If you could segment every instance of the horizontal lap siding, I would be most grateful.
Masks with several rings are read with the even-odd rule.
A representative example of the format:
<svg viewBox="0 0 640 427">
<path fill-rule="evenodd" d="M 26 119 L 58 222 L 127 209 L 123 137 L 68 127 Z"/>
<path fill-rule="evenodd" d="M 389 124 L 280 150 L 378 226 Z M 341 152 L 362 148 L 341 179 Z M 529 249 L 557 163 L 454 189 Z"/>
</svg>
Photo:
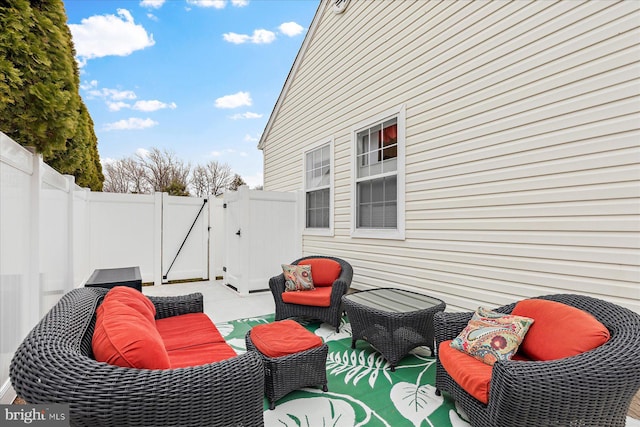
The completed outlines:
<svg viewBox="0 0 640 427">
<path fill-rule="evenodd" d="M 639 7 L 637 2 L 367 2 L 352 0 L 343 16 L 324 12 L 265 143 L 265 189 L 294 191 L 302 188 L 302 153 L 306 145 L 330 137 L 335 138 L 334 237 L 304 236 L 304 254 L 321 253 L 344 257 L 354 265 L 354 285 L 361 287 L 395 286 L 417 288 L 444 299 L 453 310 L 498 305 L 526 297 L 561 292 L 584 293 L 611 300 L 640 313 L 640 187 L 639 77 L 640 51 L 638 44 Z M 406 240 L 351 239 L 351 127 L 367 118 L 400 104 L 406 104 Z"/>
</svg>

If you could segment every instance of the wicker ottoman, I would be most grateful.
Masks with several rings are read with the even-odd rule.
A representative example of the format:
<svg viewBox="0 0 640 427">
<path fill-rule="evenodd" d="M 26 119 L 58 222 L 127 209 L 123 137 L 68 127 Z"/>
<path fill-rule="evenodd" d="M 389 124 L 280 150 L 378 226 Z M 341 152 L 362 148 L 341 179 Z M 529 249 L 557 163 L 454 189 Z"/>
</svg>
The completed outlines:
<svg viewBox="0 0 640 427">
<path fill-rule="evenodd" d="M 262 358 L 265 370 L 265 393 L 269 402 L 270 409 L 274 409 L 276 400 L 297 389 L 309 386 L 322 386 L 323 391 L 327 391 L 326 362 L 328 346 L 322 342 L 321 338 L 310 332 L 293 320 L 284 320 L 255 327 L 247 333 L 245 338 L 247 350 L 259 352 Z"/>
</svg>

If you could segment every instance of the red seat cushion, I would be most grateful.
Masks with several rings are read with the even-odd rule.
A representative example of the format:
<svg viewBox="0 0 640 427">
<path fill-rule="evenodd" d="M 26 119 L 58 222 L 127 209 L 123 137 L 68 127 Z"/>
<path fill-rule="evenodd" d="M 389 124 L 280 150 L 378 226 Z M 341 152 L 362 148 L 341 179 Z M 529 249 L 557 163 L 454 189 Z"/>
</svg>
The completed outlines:
<svg viewBox="0 0 640 427">
<path fill-rule="evenodd" d="M 323 307 L 330 307 L 332 287 L 318 287 L 312 290 L 295 292 L 286 292 L 282 293 L 282 298 L 285 303 L 314 306 Z"/>
<path fill-rule="evenodd" d="M 484 404 L 488 404 L 491 378 L 493 367 L 467 354 L 455 349 L 450 346 L 451 340 L 440 343 L 438 350 L 438 356 L 443 367 L 455 382 L 462 387 L 465 391 Z"/>
<path fill-rule="evenodd" d="M 535 320 L 521 344 L 519 351 L 534 360 L 553 360 L 573 356 L 593 349 L 607 342 L 610 337 L 608 329 L 592 315 L 582 310 L 562 303 L 540 299 L 530 299 L 519 301 L 511 312 L 515 315 L 529 317 Z"/>
<path fill-rule="evenodd" d="M 218 342 L 214 343 L 207 343 L 179 349 L 172 350 L 168 352 L 170 363 L 172 369 L 198 366 L 232 358 L 237 355 L 234 349 L 224 342 Z"/>
<path fill-rule="evenodd" d="M 104 301 L 116 300 L 137 310 L 152 322 L 153 322 L 156 314 L 156 308 L 149 298 L 136 289 L 124 286 L 116 286 L 107 292 L 105 296 Z"/>
<path fill-rule="evenodd" d="M 331 259 L 321 258 L 311 258 L 299 262 L 298 265 L 311 265 L 311 274 L 313 281 L 315 287 L 331 286 L 336 279 L 341 275 L 341 265 L 336 261 Z"/>
<path fill-rule="evenodd" d="M 190 313 L 156 320 L 155 324 L 159 334 L 164 342 L 165 348 L 169 351 L 210 343 L 224 343 L 225 341 L 223 337 L 207 315 L 203 313 Z"/>
<path fill-rule="evenodd" d="M 169 358 L 161 337 L 153 324 L 139 311 L 116 300 L 112 299 L 102 303 L 96 310 L 96 323 L 92 341 L 92 349 L 96 360 L 118 366 L 143 369 L 166 369 L 170 368 Z"/>
<path fill-rule="evenodd" d="M 304 351 L 320 346 L 324 343 L 321 338 L 307 330 L 296 322 L 292 320 L 283 320 L 269 324 L 259 325 L 252 328 L 250 333 L 251 341 L 256 348 L 263 354 L 268 357 L 279 357 Z"/>
</svg>

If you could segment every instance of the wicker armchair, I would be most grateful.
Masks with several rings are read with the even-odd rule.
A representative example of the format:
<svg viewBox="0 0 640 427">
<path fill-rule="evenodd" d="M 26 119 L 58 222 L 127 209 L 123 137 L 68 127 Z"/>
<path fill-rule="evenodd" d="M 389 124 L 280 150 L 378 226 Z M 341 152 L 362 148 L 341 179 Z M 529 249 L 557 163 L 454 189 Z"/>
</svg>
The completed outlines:
<svg viewBox="0 0 640 427">
<path fill-rule="evenodd" d="M 338 332 L 343 312 L 342 298 L 350 289 L 353 274 L 353 270 L 350 264 L 342 259 L 325 256 L 308 256 L 298 259 L 290 264 L 295 265 L 304 260 L 316 258 L 324 258 L 333 260 L 339 263 L 341 267 L 341 271 L 340 276 L 333 282 L 329 307 L 321 307 L 288 303 L 285 303 L 282 298 L 282 294 L 285 289 L 285 280 L 283 274 L 273 277 L 269 281 L 269 286 L 274 298 L 275 304 L 275 320 L 280 320 L 292 317 L 306 317 L 321 320 L 332 325 Z"/>
<path fill-rule="evenodd" d="M 14 355 L 10 368 L 10 378 L 16 393 L 30 403 L 65 403 L 70 405 L 70 424 L 76 426 L 263 426 L 263 366 L 259 355 L 251 351 L 231 359 L 195 367 L 164 370 L 149 370 L 118 367 L 94 360 L 92 356 L 91 343 L 95 322 L 95 311 L 108 289 L 98 288 L 79 288 L 69 292 L 52 308 L 27 336 Z M 150 297 L 157 309 L 157 318 L 203 311 L 203 298 L 201 293 L 177 297 Z"/>
<path fill-rule="evenodd" d="M 466 392 L 450 377 L 437 358 L 436 368 L 436 390 L 448 392 L 467 414 L 473 427 L 496 427 L 529 426 L 534 427 L 557 426 L 625 426 L 626 416 L 631 400 L 640 387 L 640 315 L 612 303 L 585 296 L 575 295 L 551 295 L 538 298 L 564 303 L 590 313 L 609 329 L 611 338 L 605 344 L 590 351 L 571 357 L 548 361 L 498 361 L 493 367 L 488 405 L 484 405 Z M 436 313 L 435 318 L 436 347 L 443 341 L 455 338 L 469 321 L 473 313 Z M 504 313 L 510 313 L 516 304 L 510 304 L 495 310 Z"/>
</svg>

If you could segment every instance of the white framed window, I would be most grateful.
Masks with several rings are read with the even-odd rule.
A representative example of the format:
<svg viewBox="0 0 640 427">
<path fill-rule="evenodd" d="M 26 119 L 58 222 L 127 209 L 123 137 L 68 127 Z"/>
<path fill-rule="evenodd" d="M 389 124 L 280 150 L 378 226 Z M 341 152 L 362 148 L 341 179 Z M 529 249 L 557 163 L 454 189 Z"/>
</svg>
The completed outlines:
<svg viewBox="0 0 640 427">
<path fill-rule="evenodd" d="M 352 237 L 399 239 L 405 239 L 404 185 L 405 176 L 405 106 L 401 105 L 359 124 L 352 129 L 352 134 L 354 153 L 353 160 L 352 205 Z"/>
<path fill-rule="evenodd" d="M 333 140 L 328 140 L 314 146 L 304 153 L 304 167 L 305 231 L 306 234 L 324 235 L 333 235 Z"/>
</svg>

